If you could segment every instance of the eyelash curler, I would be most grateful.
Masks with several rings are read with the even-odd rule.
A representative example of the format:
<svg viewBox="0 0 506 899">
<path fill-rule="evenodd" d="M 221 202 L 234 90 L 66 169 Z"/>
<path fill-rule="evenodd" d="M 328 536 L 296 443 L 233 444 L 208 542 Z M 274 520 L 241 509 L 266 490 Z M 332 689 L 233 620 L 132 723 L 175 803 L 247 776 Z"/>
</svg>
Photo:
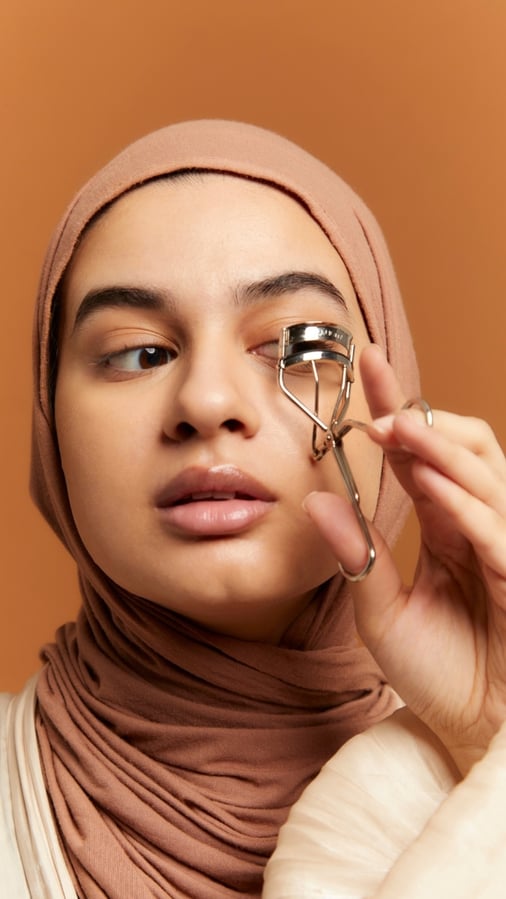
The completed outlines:
<svg viewBox="0 0 506 899">
<path fill-rule="evenodd" d="M 365 423 L 345 418 L 348 409 L 354 376 L 354 361 L 355 347 L 352 336 L 349 332 L 335 325 L 323 322 L 302 322 L 283 328 L 279 343 L 278 370 L 278 383 L 283 393 L 303 412 L 313 421 L 312 452 L 314 460 L 320 461 L 329 450 L 333 451 L 367 548 L 368 556 L 366 564 L 359 573 L 352 573 L 339 566 L 344 577 L 353 582 L 363 580 L 370 571 L 376 558 L 376 552 L 368 526 L 360 506 L 360 496 L 344 450 L 343 439 L 352 428 L 366 429 Z M 328 423 L 320 417 L 320 377 L 318 363 L 335 363 L 338 367 L 337 397 Z M 307 373 L 308 369 L 312 374 L 314 383 L 313 406 L 312 410 L 287 384 L 288 373 Z M 318 441 L 319 430 L 324 432 L 323 440 Z"/>
</svg>

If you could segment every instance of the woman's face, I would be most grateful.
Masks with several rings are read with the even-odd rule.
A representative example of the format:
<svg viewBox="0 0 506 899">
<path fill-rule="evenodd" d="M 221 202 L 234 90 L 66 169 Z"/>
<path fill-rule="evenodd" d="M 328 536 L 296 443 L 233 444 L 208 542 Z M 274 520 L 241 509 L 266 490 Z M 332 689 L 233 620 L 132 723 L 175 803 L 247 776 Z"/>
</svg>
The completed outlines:
<svg viewBox="0 0 506 899">
<path fill-rule="evenodd" d="M 89 230 L 75 254 L 65 280 L 56 409 L 58 441 L 73 514 L 83 542 L 98 566 L 118 585 L 219 631 L 246 639 L 277 640 L 322 583 L 337 572 L 336 560 L 302 509 L 302 499 L 313 489 L 345 492 L 332 454 L 317 463 L 311 457 L 311 422 L 278 390 L 275 353 L 281 327 L 300 320 L 332 321 L 352 331 L 358 352 L 369 341 L 345 266 L 321 230 L 297 202 L 272 187 L 220 174 L 151 183 L 120 198 Z M 373 515 L 382 465 L 379 453 L 362 435 L 351 435 L 347 445 L 366 514 Z M 368 415 L 360 381 L 353 386 L 350 416 L 361 419 Z M 313 380 L 302 374 L 295 383 L 304 392 Z M 328 280 L 344 297 L 344 303 L 318 280 Z"/>
</svg>

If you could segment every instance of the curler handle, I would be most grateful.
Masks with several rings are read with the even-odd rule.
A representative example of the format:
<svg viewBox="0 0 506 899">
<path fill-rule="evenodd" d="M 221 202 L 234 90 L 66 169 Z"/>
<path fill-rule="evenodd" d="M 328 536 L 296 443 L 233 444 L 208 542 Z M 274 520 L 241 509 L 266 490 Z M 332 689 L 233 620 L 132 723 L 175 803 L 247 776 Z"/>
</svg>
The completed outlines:
<svg viewBox="0 0 506 899">
<path fill-rule="evenodd" d="M 352 573 L 339 564 L 340 571 L 346 579 L 352 582 L 358 582 L 364 579 L 373 567 L 376 557 L 376 553 L 373 541 L 367 523 L 360 506 L 360 496 L 347 459 L 341 437 L 333 440 L 333 451 L 338 465 L 357 520 L 363 535 L 366 545 L 368 553 L 368 558 L 366 563 L 362 569 L 357 573 Z M 348 426 L 345 433 L 354 426 L 351 422 L 346 422 Z"/>
</svg>

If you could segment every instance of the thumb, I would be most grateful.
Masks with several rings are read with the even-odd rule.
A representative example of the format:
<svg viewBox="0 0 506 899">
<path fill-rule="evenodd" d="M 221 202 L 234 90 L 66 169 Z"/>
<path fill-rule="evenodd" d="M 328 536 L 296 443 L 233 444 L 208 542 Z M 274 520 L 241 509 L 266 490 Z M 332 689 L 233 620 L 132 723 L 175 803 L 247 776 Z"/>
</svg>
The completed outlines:
<svg viewBox="0 0 506 899">
<path fill-rule="evenodd" d="M 356 622 L 360 635 L 372 653 L 382 644 L 384 634 L 388 633 L 399 610 L 399 604 L 405 597 L 404 586 L 389 548 L 374 525 L 368 524 L 376 551 L 376 558 L 370 573 L 360 582 L 348 582 L 354 605 Z M 305 510 L 333 551 L 342 568 L 350 572 L 361 571 L 367 560 L 367 547 L 352 506 L 347 500 L 333 493 L 313 492 L 306 497 L 303 504 Z"/>
</svg>

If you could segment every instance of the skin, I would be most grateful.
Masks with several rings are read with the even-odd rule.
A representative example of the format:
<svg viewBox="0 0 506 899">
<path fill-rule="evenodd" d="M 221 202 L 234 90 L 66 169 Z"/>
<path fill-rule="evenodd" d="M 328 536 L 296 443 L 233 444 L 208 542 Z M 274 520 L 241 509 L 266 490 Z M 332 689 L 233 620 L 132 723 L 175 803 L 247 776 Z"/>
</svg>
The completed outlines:
<svg viewBox="0 0 506 899">
<path fill-rule="evenodd" d="M 305 320 L 333 321 L 352 331 L 359 353 L 369 342 L 346 268 L 324 234 L 297 202 L 273 188 L 233 177 L 209 176 L 153 183 L 122 197 L 87 232 L 66 275 L 56 405 L 58 441 L 73 514 L 82 540 L 96 563 L 119 585 L 225 634 L 275 642 L 312 597 L 317 587 L 338 571 L 336 557 L 302 507 L 303 498 L 313 490 L 342 491 L 337 465 L 330 455 L 317 464 L 311 457 L 311 423 L 280 393 L 276 376 L 277 341 L 282 326 Z M 155 497 L 181 473 L 205 470 L 233 465 L 262 483 L 272 497 L 267 514 L 232 534 L 190 534 L 162 516 Z M 293 271 L 317 273 L 339 289 L 347 305 L 311 286 L 237 303 L 243 285 Z M 360 448 L 354 468 L 366 515 L 375 512 L 382 452 L 362 435 L 351 435 L 347 446 Z M 112 287 L 156 289 L 163 299 L 160 309 L 102 306 L 83 316 L 82 302 L 93 291 Z M 140 369 L 138 347 L 161 346 L 162 363 L 148 370 Z M 369 414 L 360 381 L 354 386 L 350 414 L 361 419 Z M 331 406 L 336 392 L 323 382 L 323 405 Z M 306 394 L 313 379 L 299 375 L 296 387 Z"/>
<path fill-rule="evenodd" d="M 403 585 L 387 546 L 376 529 L 372 528 L 378 556 L 374 569 L 365 582 L 351 585 L 360 634 L 410 709 L 438 735 L 463 775 L 485 754 L 490 741 L 506 720 L 506 461 L 490 427 L 481 420 L 435 411 L 433 428 L 428 428 L 419 412 L 398 412 L 406 398 L 378 348 L 371 347 L 363 353 L 361 371 L 374 422 L 368 433 L 383 448 L 398 478 L 413 500 L 421 528 L 421 551 L 412 586 Z M 345 566 L 358 566 L 362 548 L 342 538 L 350 522 L 348 510 L 336 496 L 316 494 L 306 500 L 306 508 Z"/>
<path fill-rule="evenodd" d="M 315 464 L 310 455 L 310 426 L 278 390 L 274 368 L 275 345 L 281 326 L 308 319 L 331 320 L 353 331 L 360 358 L 360 375 L 354 386 L 350 416 L 372 422 L 367 436 L 351 434 L 347 446 L 366 515 L 372 516 L 378 491 L 381 448 L 413 501 L 421 524 L 421 554 L 412 586 L 404 586 L 381 535 L 372 528 L 378 558 L 367 580 L 351 586 L 359 632 L 406 704 L 441 738 L 463 775 L 484 752 L 506 718 L 506 462 L 491 430 L 482 422 L 436 410 L 431 429 L 418 411 L 398 412 L 407 398 L 379 348 L 370 346 L 345 268 L 323 233 L 296 202 L 268 186 L 215 175 L 199 179 L 146 186 L 119 200 L 88 232 L 76 253 L 66 280 L 56 407 L 58 438 L 74 517 L 84 542 L 96 562 L 119 584 L 219 631 L 248 639 L 276 640 L 340 563 L 351 572 L 363 568 L 364 546 L 331 458 Z M 207 467 L 234 464 L 264 483 L 274 498 L 265 517 L 232 535 L 202 539 L 182 533 L 161 519 L 153 499 L 162 486 L 190 466 Z M 316 272 L 340 289 L 348 310 L 319 290 L 305 288 L 245 305 L 233 302 L 242 284 L 294 270 Z M 101 308 L 75 326 L 78 308 L 90 290 L 116 285 L 158 288 L 170 300 L 162 311 Z M 172 361 L 147 372 L 117 370 L 118 356 L 111 369 L 110 355 L 130 346 L 151 346 L 155 342 L 174 349 Z"/>
</svg>

